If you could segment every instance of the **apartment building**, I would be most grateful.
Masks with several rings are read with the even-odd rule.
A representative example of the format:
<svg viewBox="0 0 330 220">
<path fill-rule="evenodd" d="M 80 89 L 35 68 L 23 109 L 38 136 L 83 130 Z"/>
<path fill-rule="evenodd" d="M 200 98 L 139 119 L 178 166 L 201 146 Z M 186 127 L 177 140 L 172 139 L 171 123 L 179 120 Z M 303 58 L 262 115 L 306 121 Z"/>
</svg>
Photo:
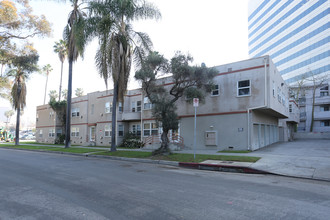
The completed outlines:
<svg viewBox="0 0 330 220">
<path fill-rule="evenodd" d="M 330 132 L 330 109 L 329 82 L 316 89 L 315 93 L 314 116 L 313 132 Z M 301 88 L 301 94 L 299 99 L 300 115 L 300 122 L 298 126 L 298 132 L 310 132 L 311 123 L 312 119 L 313 95 L 313 88 L 310 86 L 306 86 Z"/>
<path fill-rule="evenodd" d="M 212 149 L 255 150 L 276 142 L 289 139 L 287 134 L 292 133 L 293 125 L 299 122 L 297 117 L 290 120 L 288 88 L 269 56 L 264 56 L 214 67 L 220 72 L 214 77 L 215 88 L 206 98 L 205 103 L 201 103 L 197 109 L 197 141 L 196 148 L 201 149 Z M 112 91 L 90 93 L 85 96 L 72 99 L 71 139 L 73 144 L 110 146 L 111 136 Z M 124 102 L 119 104 L 117 118 L 117 143 L 121 142 L 124 134 L 129 131 L 141 136 L 142 141 L 149 142 L 150 138 L 158 135 L 163 131 L 157 125 L 151 111 L 152 105 L 140 89 L 127 91 Z M 37 106 L 36 138 L 38 142 L 53 143 L 58 134 L 62 131 L 54 113 L 48 105 Z M 179 118 L 179 130 L 171 132 L 170 137 L 180 136 L 185 148 L 193 148 L 194 120 L 194 107 L 186 102 L 184 97 L 177 101 L 177 111 Z M 171 77 L 158 79 L 159 84 L 167 88 L 171 87 L 172 83 Z"/>
<path fill-rule="evenodd" d="M 285 81 L 291 85 L 300 80 L 304 76 L 310 77 L 312 73 L 315 75 L 330 75 L 330 30 L 329 26 L 330 14 L 330 0 L 272 0 L 249 0 L 249 14 L 248 18 L 249 40 L 249 51 L 250 57 L 257 57 L 265 55 L 270 55 Z"/>
</svg>

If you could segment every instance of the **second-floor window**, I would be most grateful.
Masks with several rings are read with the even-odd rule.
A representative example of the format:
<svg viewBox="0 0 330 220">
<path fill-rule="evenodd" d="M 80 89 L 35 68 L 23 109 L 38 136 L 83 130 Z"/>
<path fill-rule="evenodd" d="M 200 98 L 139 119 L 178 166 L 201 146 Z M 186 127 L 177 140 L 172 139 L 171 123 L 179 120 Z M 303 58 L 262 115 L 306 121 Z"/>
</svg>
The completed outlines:
<svg viewBox="0 0 330 220">
<path fill-rule="evenodd" d="M 123 107 L 122 102 L 119 102 L 118 104 L 118 108 L 119 112 L 123 112 Z"/>
<path fill-rule="evenodd" d="M 131 102 L 131 108 L 132 112 L 141 112 L 141 101 L 135 101 Z"/>
<path fill-rule="evenodd" d="M 148 110 L 146 109 L 152 109 L 152 104 L 148 98 L 149 97 L 145 97 L 144 100 L 144 109 Z"/>
<path fill-rule="evenodd" d="M 292 104 L 289 104 L 289 111 L 291 114 L 292 110 Z"/>
<path fill-rule="evenodd" d="M 54 112 L 52 110 L 49 114 L 49 118 L 53 118 L 54 116 Z"/>
<path fill-rule="evenodd" d="M 320 96 L 328 96 L 329 94 L 329 86 L 325 86 L 321 88 L 320 89 Z"/>
<path fill-rule="evenodd" d="M 250 80 L 241 80 L 243 81 L 238 81 L 237 86 L 237 96 L 249 96 L 251 93 L 250 88 L 251 90 Z"/>
<path fill-rule="evenodd" d="M 218 96 L 220 93 L 220 86 L 218 85 L 214 85 L 214 86 L 211 92 L 211 96 Z"/>
<path fill-rule="evenodd" d="M 112 109 L 112 103 L 108 102 L 106 102 L 105 105 L 105 113 L 111 113 Z"/>
<path fill-rule="evenodd" d="M 72 117 L 79 117 L 80 113 L 79 112 L 79 108 L 72 108 L 72 112 L 71 110 L 72 114 Z"/>
</svg>

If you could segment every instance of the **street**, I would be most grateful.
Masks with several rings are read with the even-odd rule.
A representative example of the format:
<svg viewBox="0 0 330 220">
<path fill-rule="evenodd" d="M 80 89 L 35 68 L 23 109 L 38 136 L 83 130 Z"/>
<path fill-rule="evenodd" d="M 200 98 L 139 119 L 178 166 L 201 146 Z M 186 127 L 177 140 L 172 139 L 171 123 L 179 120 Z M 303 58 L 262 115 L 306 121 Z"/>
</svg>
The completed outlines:
<svg viewBox="0 0 330 220">
<path fill-rule="evenodd" d="M 156 164 L 138 163 L 95 158 L 5 149 L 0 149 L 0 219 L 117 219 L 158 219 L 260 219 L 329 219 L 330 213 L 330 182 L 310 180 L 269 175 L 238 174 L 186 169 Z"/>
</svg>

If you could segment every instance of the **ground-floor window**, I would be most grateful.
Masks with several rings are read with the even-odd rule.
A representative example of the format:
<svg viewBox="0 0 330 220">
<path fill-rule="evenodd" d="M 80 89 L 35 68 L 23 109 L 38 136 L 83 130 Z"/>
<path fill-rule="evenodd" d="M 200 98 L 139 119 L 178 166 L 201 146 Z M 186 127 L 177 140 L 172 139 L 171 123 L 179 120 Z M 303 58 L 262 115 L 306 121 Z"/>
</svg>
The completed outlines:
<svg viewBox="0 0 330 220">
<path fill-rule="evenodd" d="M 78 137 L 79 135 L 79 128 L 77 127 L 72 127 L 71 130 L 71 136 L 74 137 Z"/>
<path fill-rule="evenodd" d="M 110 124 L 106 124 L 104 128 L 104 136 L 106 137 L 110 137 L 111 135 L 111 122 Z"/>
<path fill-rule="evenodd" d="M 43 136 L 43 130 L 39 130 L 39 137 L 42 138 Z"/>
<path fill-rule="evenodd" d="M 132 133 L 138 136 L 142 135 L 141 134 L 141 125 L 139 124 L 134 124 L 133 126 L 132 124 L 131 131 Z"/>
<path fill-rule="evenodd" d="M 144 136 L 157 135 L 158 135 L 158 127 L 156 123 L 144 123 L 143 129 L 144 135 Z"/>
<path fill-rule="evenodd" d="M 56 135 L 58 138 L 61 134 L 62 136 L 62 129 L 60 128 L 56 130 Z"/>
<path fill-rule="evenodd" d="M 55 135 L 55 129 L 49 129 L 49 137 L 54 137 Z"/>
<path fill-rule="evenodd" d="M 120 137 L 124 136 L 124 126 L 122 125 L 118 125 L 118 136 Z"/>
</svg>

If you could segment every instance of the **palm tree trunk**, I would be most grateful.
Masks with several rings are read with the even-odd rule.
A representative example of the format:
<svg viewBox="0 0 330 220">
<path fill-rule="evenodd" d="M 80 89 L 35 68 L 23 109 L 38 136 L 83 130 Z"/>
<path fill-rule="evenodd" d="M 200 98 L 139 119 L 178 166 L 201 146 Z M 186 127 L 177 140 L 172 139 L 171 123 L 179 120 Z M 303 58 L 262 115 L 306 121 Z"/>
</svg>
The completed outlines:
<svg viewBox="0 0 330 220">
<path fill-rule="evenodd" d="M 20 106 L 18 106 L 17 111 L 16 127 L 16 132 L 15 130 L 16 134 L 15 141 L 15 145 L 19 145 L 19 132 L 20 128 L 19 130 L 20 122 Z"/>
<path fill-rule="evenodd" d="M 59 94 L 59 101 L 61 101 L 61 95 L 62 85 L 62 81 L 63 67 L 63 62 L 61 62 L 61 75 L 60 79 Z"/>
<path fill-rule="evenodd" d="M 48 78 L 48 74 L 47 72 L 46 82 L 45 89 L 44 100 L 44 104 L 45 106 L 46 94 L 47 90 Z"/>
<path fill-rule="evenodd" d="M 112 104 L 113 105 L 112 114 L 112 126 L 111 143 L 111 148 L 110 150 L 111 152 L 116 151 L 116 118 L 116 109 L 118 94 L 118 82 L 115 82 L 114 85 L 114 92 Z"/>
<path fill-rule="evenodd" d="M 66 116 L 66 120 L 65 139 L 65 148 L 69 148 L 71 145 L 71 138 L 70 140 L 71 132 L 71 105 L 72 87 L 72 68 L 73 62 L 71 59 L 69 62 L 69 68 L 68 85 L 67 102 Z"/>
<path fill-rule="evenodd" d="M 17 94 L 18 98 L 17 96 L 18 103 L 16 103 L 17 105 L 17 116 L 16 123 L 15 140 L 15 145 L 19 145 L 19 132 L 20 128 L 19 130 L 20 124 L 20 110 L 21 102 L 20 104 L 21 88 L 21 84 L 19 80 L 18 83 L 17 90 Z"/>
</svg>

